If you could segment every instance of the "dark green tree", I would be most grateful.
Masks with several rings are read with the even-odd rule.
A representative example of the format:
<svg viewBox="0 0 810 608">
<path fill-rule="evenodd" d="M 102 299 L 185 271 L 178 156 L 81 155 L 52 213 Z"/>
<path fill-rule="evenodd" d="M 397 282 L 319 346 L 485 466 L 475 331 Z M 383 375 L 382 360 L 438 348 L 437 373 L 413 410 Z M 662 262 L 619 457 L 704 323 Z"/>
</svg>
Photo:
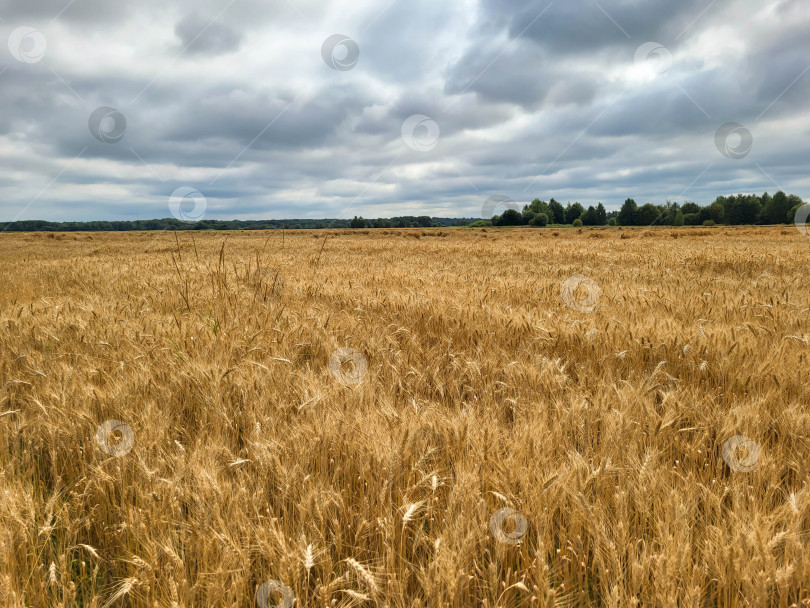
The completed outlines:
<svg viewBox="0 0 810 608">
<path fill-rule="evenodd" d="M 598 225 L 598 214 L 595 208 L 591 205 L 582 215 L 581 218 L 584 225 L 589 226 L 593 226 Z"/>
<path fill-rule="evenodd" d="M 540 212 L 534 215 L 531 221 L 531 225 L 538 227 L 543 227 L 547 225 L 549 221 L 548 214 Z"/>
<path fill-rule="evenodd" d="M 738 225 L 755 224 L 760 216 L 762 207 L 758 198 L 754 196 L 739 195 L 741 196 L 729 197 L 730 201 L 725 218 L 728 224 Z"/>
<path fill-rule="evenodd" d="M 637 219 L 638 207 L 636 203 L 632 198 L 626 199 L 619 212 L 617 219 L 619 224 L 623 226 L 630 226 L 637 225 Z"/>
<path fill-rule="evenodd" d="M 708 219 L 712 220 L 717 224 L 721 223 L 724 217 L 725 211 L 724 206 L 718 202 L 714 202 L 709 206 L 708 211 Z"/>
<path fill-rule="evenodd" d="M 607 213 L 605 208 L 603 204 L 599 202 L 596 209 L 597 215 L 597 225 L 606 225 L 607 221 Z"/>
<path fill-rule="evenodd" d="M 769 223 L 768 217 L 769 213 L 768 209 L 772 208 L 772 198 L 767 191 L 762 195 L 760 200 L 761 206 L 760 215 L 757 222 L 763 224 Z"/>
<path fill-rule="evenodd" d="M 539 199 L 534 199 L 528 208 L 533 214 L 541 213 L 545 213 L 549 218 L 553 217 L 553 212 L 548 203 Z"/>
<path fill-rule="evenodd" d="M 568 204 L 565 211 L 565 218 L 567 223 L 573 223 L 574 220 L 580 218 L 584 211 L 583 207 L 580 203 L 576 202 L 573 204 Z"/>
<path fill-rule="evenodd" d="M 516 226 L 522 224 L 522 217 L 520 212 L 511 208 L 504 211 L 502 215 L 498 217 L 497 221 L 493 217 L 493 224 L 497 226 Z"/>
<path fill-rule="evenodd" d="M 636 215 L 636 219 L 637 225 L 648 226 L 659 223 L 661 216 L 661 212 L 658 207 L 650 203 L 646 203 L 639 208 Z"/>
<path fill-rule="evenodd" d="M 560 203 L 553 198 L 551 198 L 548 204 L 549 208 L 553 215 L 549 215 L 549 220 L 553 223 L 562 224 L 566 223 L 565 209 Z"/>
<path fill-rule="evenodd" d="M 788 222 L 792 223 L 796 221 L 796 214 L 803 205 L 804 204 L 799 204 L 801 205 L 796 205 L 789 210 L 787 216 Z"/>
<path fill-rule="evenodd" d="M 770 224 L 786 223 L 787 219 L 787 214 L 792 206 L 790 200 L 783 191 L 779 190 L 768 202 L 763 209 L 765 221 Z"/>
<path fill-rule="evenodd" d="M 675 225 L 674 220 L 677 213 L 680 209 L 679 205 L 669 200 L 667 200 L 665 204 L 662 208 L 662 219 L 658 222 L 667 225 Z"/>
</svg>

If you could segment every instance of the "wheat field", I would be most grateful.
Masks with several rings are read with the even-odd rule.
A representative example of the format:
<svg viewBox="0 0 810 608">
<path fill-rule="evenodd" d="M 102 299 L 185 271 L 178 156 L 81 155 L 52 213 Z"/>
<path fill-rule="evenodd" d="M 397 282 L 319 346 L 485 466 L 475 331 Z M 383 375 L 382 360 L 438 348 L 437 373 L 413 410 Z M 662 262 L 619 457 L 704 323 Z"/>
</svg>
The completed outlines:
<svg viewBox="0 0 810 608">
<path fill-rule="evenodd" d="M 0 605 L 11 607 L 238 607 L 777 606 L 810 605 L 810 537 L 808 344 L 810 340 L 810 242 L 791 226 L 774 228 L 534 229 L 0 234 Z"/>
</svg>

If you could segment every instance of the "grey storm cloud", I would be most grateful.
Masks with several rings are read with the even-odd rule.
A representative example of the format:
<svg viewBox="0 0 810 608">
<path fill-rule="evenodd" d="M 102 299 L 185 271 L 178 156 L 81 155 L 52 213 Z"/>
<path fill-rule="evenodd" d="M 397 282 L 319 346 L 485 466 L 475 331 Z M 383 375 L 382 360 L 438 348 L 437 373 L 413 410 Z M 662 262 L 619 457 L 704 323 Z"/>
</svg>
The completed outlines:
<svg viewBox="0 0 810 608">
<path fill-rule="evenodd" d="M 484 4 L 492 22 L 506 24 L 510 37 L 522 36 L 557 55 L 591 55 L 608 50 L 612 47 L 626 47 L 634 49 L 633 40 L 653 40 L 666 44 L 674 40 L 709 3 L 703 0 L 682 0 L 676 3 L 669 0 L 636 0 L 595 3 L 590 0 L 570 0 L 559 4 L 544 0 L 534 0 L 517 4 L 486 0 Z"/>
<path fill-rule="evenodd" d="M 242 34 L 234 29 L 222 23 L 213 22 L 209 19 L 204 19 L 197 15 L 190 15 L 177 23 L 175 27 L 175 33 L 180 40 L 181 48 L 192 54 L 219 54 L 237 50 L 241 42 Z"/>
<path fill-rule="evenodd" d="M 339 3 L 333 0 L 292 0 L 270 4 L 259 0 L 156 0 L 119 4 L 99 0 L 18 2 L 0 0 L 0 151 L 0 219 L 100 219 L 166 217 L 168 196 L 179 186 L 193 187 L 207 196 L 210 217 L 227 218 L 371 216 L 409 214 L 476 216 L 489 195 L 500 194 L 521 202 L 540 197 L 617 207 L 628 195 L 645 202 L 691 199 L 704 203 L 721 194 L 783 189 L 806 197 L 810 123 L 805 101 L 810 93 L 810 6 L 799 0 L 620 0 L 520 1 L 476 0 Z M 742 124 L 752 135 L 753 147 L 742 159 L 723 156 L 714 143 L 719 126 L 731 122 Z M 356 63 L 340 70 L 323 59 L 322 43 L 335 34 L 352 39 L 360 50 Z M 438 139 L 425 148 L 410 146 L 401 129 L 414 114 L 435 122 Z"/>
</svg>

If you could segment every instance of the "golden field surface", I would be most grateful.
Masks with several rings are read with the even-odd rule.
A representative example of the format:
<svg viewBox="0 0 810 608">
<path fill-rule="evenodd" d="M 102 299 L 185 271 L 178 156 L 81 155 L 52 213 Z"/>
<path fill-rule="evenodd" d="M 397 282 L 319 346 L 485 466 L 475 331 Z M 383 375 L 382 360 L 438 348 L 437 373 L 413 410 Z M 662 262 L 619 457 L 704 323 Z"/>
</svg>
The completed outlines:
<svg viewBox="0 0 810 608">
<path fill-rule="evenodd" d="M 232 607 L 769 606 L 810 605 L 810 391 L 807 372 L 810 335 L 810 242 L 792 226 L 772 228 L 519 229 L 1 234 L 0 245 L 0 605 L 6 607 Z"/>
</svg>

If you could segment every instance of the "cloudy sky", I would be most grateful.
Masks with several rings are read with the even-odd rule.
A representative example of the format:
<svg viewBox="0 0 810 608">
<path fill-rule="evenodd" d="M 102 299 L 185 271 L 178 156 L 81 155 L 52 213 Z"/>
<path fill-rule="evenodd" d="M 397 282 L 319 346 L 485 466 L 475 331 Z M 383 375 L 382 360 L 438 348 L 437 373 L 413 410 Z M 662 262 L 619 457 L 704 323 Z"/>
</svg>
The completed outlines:
<svg viewBox="0 0 810 608">
<path fill-rule="evenodd" d="M 810 187 L 810 4 L 805 0 L 406 0 L 141 0 L 127 4 L 102 0 L 0 0 L 0 87 L 0 220 L 29 219 L 74 220 L 170 217 L 170 213 L 221 219 L 418 215 L 478 217 L 488 197 L 498 195 L 522 202 L 536 197 L 617 207 L 630 195 L 640 203 L 691 200 L 704 204 L 720 194 L 785 190 L 807 198 Z"/>
</svg>

